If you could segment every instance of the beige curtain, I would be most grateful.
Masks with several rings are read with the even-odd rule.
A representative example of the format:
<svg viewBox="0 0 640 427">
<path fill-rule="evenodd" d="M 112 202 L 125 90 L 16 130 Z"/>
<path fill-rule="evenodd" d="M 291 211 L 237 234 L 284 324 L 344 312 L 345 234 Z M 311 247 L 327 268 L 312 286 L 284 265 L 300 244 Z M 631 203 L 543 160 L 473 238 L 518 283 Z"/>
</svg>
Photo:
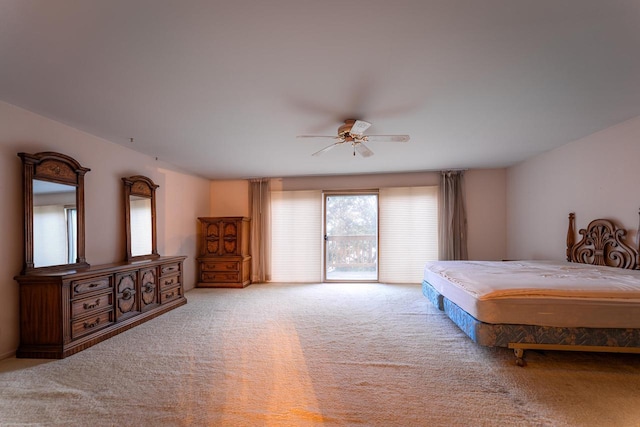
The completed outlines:
<svg viewBox="0 0 640 427">
<path fill-rule="evenodd" d="M 270 193 L 270 181 L 267 179 L 252 179 L 250 182 L 250 201 L 251 223 L 251 244 L 252 266 L 251 279 L 252 283 L 263 283 L 271 280 L 271 256 L 270 252 L 271 244 L 270 213 L 271 208 Z"/>
<path fill-rule="evenodd" d="M 467 220 L 464 195 L 464 171 L 442 171 L 439 192 L 439 258 L 442 260 L 468 260 L 467 243 Z"/>
</svg>

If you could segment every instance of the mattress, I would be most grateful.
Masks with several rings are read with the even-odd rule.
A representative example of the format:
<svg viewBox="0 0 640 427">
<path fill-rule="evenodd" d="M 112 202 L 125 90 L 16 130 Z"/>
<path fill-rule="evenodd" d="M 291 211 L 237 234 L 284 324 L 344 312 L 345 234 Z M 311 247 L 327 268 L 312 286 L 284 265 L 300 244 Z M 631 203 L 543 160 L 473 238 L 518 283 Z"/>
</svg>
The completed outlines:
<svg viewBox="0 0 640 427">
<path fill-rule="evenodd" d="M 480 321 L 493 324 L 537 325 L 555 327 L 618 328 L 640 328 L 640 271 L 565 262 L 543 261 L 438 261 L 426 263 L 424 271 L 424 280 L 440 294 Z"/>
</svg>

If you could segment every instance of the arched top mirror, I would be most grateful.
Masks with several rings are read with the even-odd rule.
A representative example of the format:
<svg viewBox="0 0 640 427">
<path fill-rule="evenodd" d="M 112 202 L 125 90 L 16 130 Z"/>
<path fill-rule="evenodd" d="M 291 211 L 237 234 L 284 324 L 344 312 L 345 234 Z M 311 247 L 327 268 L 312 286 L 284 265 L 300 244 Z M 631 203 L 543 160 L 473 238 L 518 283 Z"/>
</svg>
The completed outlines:
<svg viewBox="0 0 640 427">
<path fill-rule="evenodd" d="M 75 159 L 59 153 L 51 152 L 41 152 L 35 154 L 19 153 L 23 166 L 25 256 L 22 274 L 44 271 L 57 271 L 90 267 L 85 258 L 84 174 L 91 170 L 81 166 Z"/>
<path fill-rule="evenodd" d="M 129 261 L 149 259 L 154 259 L 160 257 L 157 251 L 156 232 L 156 209 L 155 192 L 158 187 L 150 178 L 138 175 L 126 178 L 122 178 L 125 188 L 125 211 L 126 233 L 126 260 Z"/>
</svg>

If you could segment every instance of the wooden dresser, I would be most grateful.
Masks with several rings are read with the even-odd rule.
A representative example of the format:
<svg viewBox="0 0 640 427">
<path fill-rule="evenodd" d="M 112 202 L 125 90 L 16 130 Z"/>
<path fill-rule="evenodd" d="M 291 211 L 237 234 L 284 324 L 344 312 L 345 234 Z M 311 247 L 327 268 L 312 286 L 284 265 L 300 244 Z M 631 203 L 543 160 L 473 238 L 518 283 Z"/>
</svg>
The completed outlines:
<svg viewBox="0 0 640 427">
<path fill-rule="evenodd" d="M 200 223 L 198 267 L 198 287 L 230 287 L 241 288 L 250 284 L 251 270 L 251 257 L 249 253 L 250 219 L 245 217 L 202 217 L 198 219 Z"/>
<path fill-rule="evenodd" d="M 141 261 L 123 262 L 91 267 L 87 269 L 22 275 L 15 278 L 19 284 L 20 310 L 20 345 L 17 351 L 17 357 L 45 358 L 63 358 L 82 350 L 121 332 L 186 303 L 183 293 L 183 266 L 184 256 L 173 256 Z"/>
</svg>

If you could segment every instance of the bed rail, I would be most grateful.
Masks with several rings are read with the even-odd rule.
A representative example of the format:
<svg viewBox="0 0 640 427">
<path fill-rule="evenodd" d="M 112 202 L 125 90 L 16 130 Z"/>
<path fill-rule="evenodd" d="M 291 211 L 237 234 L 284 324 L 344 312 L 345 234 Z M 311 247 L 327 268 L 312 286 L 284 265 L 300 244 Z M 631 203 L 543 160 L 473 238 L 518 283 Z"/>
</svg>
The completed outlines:
<svg viewBox="0 0 640 427">
<path fill-rule="evenodd" d="M 516 360 L 516 366 L 525 366 L 524 355 L 525 350 L 552 350 L 569 351 L 592 352 L 621 353 L 625 353 L 640 354 L 640 348 L 636 347 L 603 346 L 576 345 L 556 344 L 518 343 L 509 343 L 508 348 L 513 349 Z"/>
</svg>

